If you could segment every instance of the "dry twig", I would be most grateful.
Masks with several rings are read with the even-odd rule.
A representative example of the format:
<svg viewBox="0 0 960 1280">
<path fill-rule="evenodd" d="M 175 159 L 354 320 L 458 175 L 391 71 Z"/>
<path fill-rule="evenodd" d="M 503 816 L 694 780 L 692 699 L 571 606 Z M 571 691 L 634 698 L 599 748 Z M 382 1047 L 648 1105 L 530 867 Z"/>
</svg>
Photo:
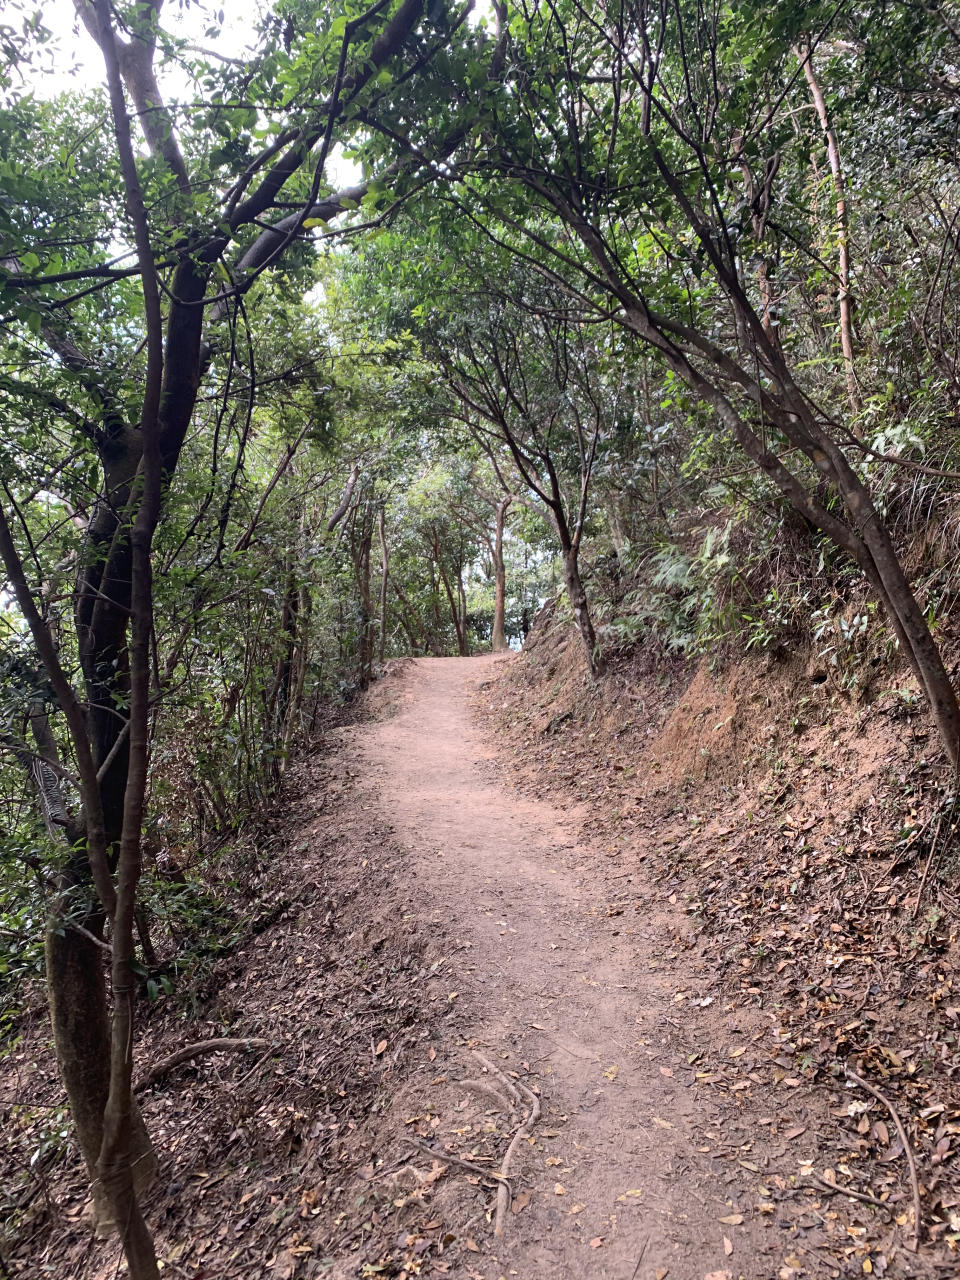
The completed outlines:
<svg viewBox="0 0 960 1280">
<path fill-rule="evenodd" d="M 883 1208 L 892 1213 L 893 1205 L 869 1194 L 850 1188 L 845 1188 L 828 1182 L 816 1176 L 811 1176 L 810 1184 L 827 1193 L 847 1196 L 862 1202 Z"/>
<path fill-rule="evenodd" d="M 895 1108 L 888 1098 L 847 1066 L 845 1070 L 846 1077 L 856 1084 L 884 1105 L 893 1120 L 907 1160 L 910 1176 L 914 1208 L 914 1239 L 906 1246 L 915 1253 L 919 1246 L 921 1226 L 921 1210 L 920 1189 L 915 1156 L 902 1122 Z"/>
<path fill-rule="evenodd" d="M 960 794 L 958 787 L 960 780 L 960 761 L 954 780 L 954 792 L 948 815 L 946 810 L 941 812 L 936 831 L 930 848 L 917 893 L 917 898 L 911 913 L 911 919 L 915 920 L 919 912 L 924 891 L 934 858 L 940 847 L 939 843 L 941 831 L 946 817 L 948 836 L 944 839 L 949 839 L 949 831 L 953 829 L 953 823 Z"/>
<path fill-rule="evenodd" d="M 432 1147 L 408 1136 L 405 1140 L 424 1154 L 438 1160 L 473 1173 L 487 1179 L 500 1183 L 504 1177 L 502 1173 L 486 1169 L 462 1158 Z"/>
</svg>

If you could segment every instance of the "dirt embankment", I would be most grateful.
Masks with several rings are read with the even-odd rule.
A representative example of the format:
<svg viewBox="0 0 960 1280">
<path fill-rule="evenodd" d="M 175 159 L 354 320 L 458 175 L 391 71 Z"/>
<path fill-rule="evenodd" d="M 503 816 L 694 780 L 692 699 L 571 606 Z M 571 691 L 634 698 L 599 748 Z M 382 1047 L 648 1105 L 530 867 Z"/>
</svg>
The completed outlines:
<svg viewBox="0 0 960 1280">
<path fill-rule="evenodd" d="M 817 1251 L 842 1274 L 923 1274 L 960 1266 L 960 1176 L 954 1157 L 960 1138 L 960 1020 L 956 821 L 943 806 L 954 781 L 937 756 L 935 741 L 909 695 L 893 689 L 864 706 L 847 697 L 808 656 L 748 659 L 712 672 L 707 665 L 656 664 L 648 653 L 615 663 L 601 688 L 590 685 L 572 631 L 552 626 L 535 635 L 532 646 L 483 695 L 477 707 L 510 763 L 506 773 L 523 788 L 568 808 L 574 830 L 590 832 L 603 851 L 592 870 L 606 878 L 626 928 L 656 912 L 673 910 L 661 939 L 664 953 L 692 961 L 700 979 L 694 990 L 676 992 L 677 1007 L 709 1001 L 725 1020 L 747 1017 L 770 1030 L 766 1042 L 734 1058 L 714 1043 L 698 1063 L 701 1086 L 713 1094 L 764 1095 L 772 1111 L 802 1103 L 806 1133 L 793 1139 L 797 1156 L 780 1169 L 826 1234 Z M 915 1190 L 891 1108 L 903 1122 L 917 1164 L 922 1223 L 920 1253 L 911 1252 Z M 817 1201 L 824 1182 L 885 1203 L 847 1213 L 853 1201 L 828 1191 Z M 883 1102 L 849 1080 L 852 1070 L 883 1093 Z"/>
</svg>

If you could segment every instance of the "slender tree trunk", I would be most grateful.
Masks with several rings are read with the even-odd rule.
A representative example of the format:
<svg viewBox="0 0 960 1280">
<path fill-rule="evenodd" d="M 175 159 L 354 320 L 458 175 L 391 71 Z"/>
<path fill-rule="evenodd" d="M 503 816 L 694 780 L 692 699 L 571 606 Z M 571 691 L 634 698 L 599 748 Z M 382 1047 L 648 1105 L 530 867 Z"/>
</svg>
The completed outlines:
<svg viewBox="0 0 960 1280">
<path fill-rule="evenodd" d="M 469 656 L 470 651 L 467 621 L 467 611 L 466 596 L 463 578 L 462 562 L 458 567 L 457 584 L 457 599 L 459 608 L 460 624 L 460 656 Z"/>
<path fill-rule="evenodd" d="M 574 614 L 575 623 L 582 641 L 591 676 L 595 678 L 602 676 L 605 670 L 605 664 L 597 640 L 579 567 L 578 549 L 570 544 L 568 539 L 562 539 L 561 555 L 564 585 Z"/>
<path fill-rule="evenodd" d="M 427 636 L 432 656 L 441 656 L 442 650 L 441 638 L 442 634 L 442 623 L 440 613 L 440 582 L 437 563 L 435 559 L 431 563 L 431 600 L 434 626 Z"/>
<path fill-rule="evenodd" d="M 434 530 L 433 536 L 434 544 L 433 549 L 438 572 L 446 595 L 455 632 L 459 656 L 466 656 L 465 636 L 456 601 L 448 575 L 442 561 L 438 536 Z"/>
<path fill-rule="evenodd" d="M 379 599 L 379 661 L 381 665 L 385 662 L 387 631 L 387 594 L 389 579 L 389 557 L 385 524 L 385 506 L 381 504 L 378 511 L 378 531 L 381 556 L 381 569 Z"/>
<path fill-rule="evenodd" d="M 302 643 L 300 634 L 301 626 L 300 613 L 301 591 L 295 579 L 291 554 L 288 558 L 287 579 L 281 613 L 282 651 L 277 664 L 269 706 L 269 712 L 273 741 L 285 749 L 290 726 L 293 695 L 298 657 Z M 279 778 L 286 766 L 285 758 L 280 754 L 274 758 L 275 773 L 274 782 L 279 784 Z"/>
<path fill-rule="evenodd" d="M 298 622 L 294 684 L 288 708 L 284 733 L 284 761 L 289 760 L 297 727 L 301 720 L 310 643 L 310 630 L 312 611 L 312 596 L 309 588 L 304 582 L 299 591 Z"/>
<path fill-rule="evenodd" d="M 503 540 L 507 513 L 512 499 L 509 495 L 497 503 L 496 510 L 495 534 L 492 550 L 495 589 L 492 640 L 492 652 L 505 651 L 509 646 L 506 634 L 506 573 L 503 552 Z"/>
<path fill-rule="evenodd" d="M 420 627 L 420 635 L 418 639 L 414 629 L 417 624 L 416 615 L 405 594 L 395 578 L 391 578 L 390 583 L 402 606 L 399 615 L 401 624 L 410 644 L 412 655 L 421 650 L 425 654 L 430 651 L 426 628 Z"/>
<path fill-rule="evenodd" d="M 360 684 L 364 687 L 368 684 L 371 676 L 373 655 L 373 619 L 371 585 L 372 515 L 369 502 L 364 505 L 363 513 L 355 517 L 353 559 L 361 613 L 359 667 L 360 671 Z M 360 529 L 356 529 L 356 518 L 360 519 Z"/>
<path fill-rule="evenodd" d="M 824 136 L 829 164 L 836 194 L 839 292 L 839 321 L 841 346 L 848 397 L 851 408 L 855 415 L 862 409 L 862 401 L 856 377 L 853 332 L 853 308 L 850 290 L 850 268 L 848 223 L 846 205 L 846 183 L 836 135 L 831 127 L 827 106 L 815 73 L 811 49 L 799 52 L 804 73 Z"/>
</svg>

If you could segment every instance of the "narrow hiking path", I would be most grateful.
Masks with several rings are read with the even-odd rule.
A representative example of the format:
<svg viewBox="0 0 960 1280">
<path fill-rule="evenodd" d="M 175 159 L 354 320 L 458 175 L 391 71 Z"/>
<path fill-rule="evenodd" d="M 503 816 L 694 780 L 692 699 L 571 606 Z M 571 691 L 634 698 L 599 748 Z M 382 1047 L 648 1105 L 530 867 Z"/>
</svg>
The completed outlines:
<svg viewBox="0 0 960 1280">
<path fill-rule="evenodd" d="M 505 699 L 504 658 L 403 660 L 371 689 L 366 707 L 376 717 L 329 729 L 292 773 L 277 805 L 234 853 L 236 869 L 247 867 L 250 911 L 238 940 L 197 970 L 181 994 L 145 1007 L 136 1057 L 141 1065 L 162 1062 L 187 1042 L 225 1036 L 270 1045 L 264 1052 L 207 1054 L 178 1067 L 139 1097 L 161 1155 L 161 1174 L 145 1205 L 169 1280 L 350 1280 L 447 1276 L 457 1280 L 791 1280 L 871 1274 L 928 1280 L 957 1270 L 946 1250 L 909 1252 L 910 1202 L 902 1151 L 873 1155 L 863 1134 L 871 1121 L 836 1071 L 808 1078 L 802 1043 L 770 973 L 782 958 L 726 987 L 691 923 L 684 891 L 667 875 L 679 819 L 670 797 L 643 819 L 617 816 L 619 801 L 591 783 L 581 806 L 567 802 L 579 779 L 572 741 L 555 738 L 541 768 L 559 792 L 549 803 L 526 798 L 534 739 L 488 738 L 485 718 Z M 23 1207 L 18 1234 L 0 1235 L 3 1274 L 108 1280 L 120 1274 L 116 1241 L 94 1240 L 82 1219 L 88 1181 L 74 1151 L 62 1146 L 42 1179 L 12 1185 Z M 15 1050 L 0 1061 L 0 1162 L 14 1172 L 63 1103 L 39 998 Z M 492 1231 L 496 1171 L 529 1109 L 496 1072 L 538 1094 L 543 1113 L 510 1167 L 516 1197 L 501 1239 Z M 728 855 L 700 828 L 685 832 L 685 857 L 704 864 Z M 838 1181 L 866 1188 L 877 1170 L 885 1200 L 848 1198 Z M 826 1001 L 821 1011 L 847 1024 L 847 1010 Z M 552 714 L 534 688 L 538 723 Z"/>
<path fill-rule="evenodd" d="M 540 1092 L 543 1114 L 530 1142 L 521 1145 L 516 1169 L 528 1191 L 490 1256 L 472 1258 L 464 1275 L 552 1280 L 580 1275 L 621 1280 L 777 1277 L 788 1242 L 757 1212 L 742 1168 L 729 1156 L 740 1154 L 758 1171 L 760 1132 L 736 1102 L 719 1105 L 696 1088 L 690 1059 L 706 1027 L 682 1024 L 672 999 L 683 978 L 681 958 L 664 968 L 657 946 L 657 920 L 651 913 L 630 926 L 608 910 L 608 887 L 583 871 L 584 849 L 575 839 L 570 816 L 506 788 L 470 712 L 471 696 L 494 675 L 498 658 L 422 659 L 405 665 L 395 713 L 354 731 L 365 774 L 406 855 L 422 911 L 455 942 L 453 965 L 464 1030 L 462 1074 L 476 1075 L 473 1046 Z"/>
<path fill-rule="evenodd" d="M 951 1242 L 910 1251 L 911 1204 L 907 1171 L 879 1103 L 870 1117 L 842 1078 L 828 1030 L 834 1019 L 848 1032 L 861 987 L 847 979 L 850 1004 L 811 997 L 810 1022 L 794 1028 L 783 991 L 771 977 L 788 962 L 772 942 L 768 964 L 726 984 L 714 952 L 742 966 L 737 931 L 711 936 L 687 913 L 698 908 L 669 869 L 692 795 L 672 791 L 642 816 L 599 779 L 585 779 L 573 738 L 552 737 L 546 755 L 536 745 L 555 708 L 533 684 L 535 727 L 487 738 L 512 681 L 500 658 L 403 660 L 370 690 L 366 707 L 375 717 L 328 729 L 292 773 L 276 806 L 233 852 L 233 868 L 250 878 L 240 937 L 187 975 L 182 992 L 144 1007 L 136 1059 L 144 1066 L 165 1060 L 188 1042 L 225 1036 L 271 1046 L 263 1052 L 210 1054 L 180 1065 L 139 1097 L 161 1155 L 161 1175 L 145 1206 L 169 1280 L 350 1280 L 447 1276 L 460 1280 L 793 1280 L 873 1274 L 926 1280 L 957 1273 Z M 119 1264 L 116 1240 L 97 1241 L 83 1222 L 88 1182 L 74 1150 L 61 1145 L 42 1177 L 13 1181 L 63 1106 L 38 987 L 15 1050 L 0 1060 L 0 1165 L 21 1206 L 16 1232 L 0 1229 L 0 1273 L 114 1280 Z M 502 1095 L 513 1086 L 482 1070 L 476 1052 L 539 1097 L 543 1113 L 509 1170 L 517 1195 L 502 1239 L 492 1233 L 496 1172 L 528 1109 Z M 737 877 L 744 863 L 711 836 L 712 820 L 683 832 L 685 864 L 723 863 Z M 957 1123 L 930 1091 L 931 1142 Z M 540 802 L 521 794 L 536 758 L 538 788 L 552 777 L 555 799 Z M 827 1063 L 816 1075 L 807 1069 L 810 1025 Z M 722 822 L 744 841 L 763 838 L 725 809 Z M 877 1029 L 884 1045 L 904 1046 L 886 1026 L 895 987 Z M 600 751 L 602 773 L 627 766 Z M 870 1125 L 885 1132 L 879 1149 L 866 1141 Z M 825 965 L 838 953 L 827 937 Z"/>
</svg>

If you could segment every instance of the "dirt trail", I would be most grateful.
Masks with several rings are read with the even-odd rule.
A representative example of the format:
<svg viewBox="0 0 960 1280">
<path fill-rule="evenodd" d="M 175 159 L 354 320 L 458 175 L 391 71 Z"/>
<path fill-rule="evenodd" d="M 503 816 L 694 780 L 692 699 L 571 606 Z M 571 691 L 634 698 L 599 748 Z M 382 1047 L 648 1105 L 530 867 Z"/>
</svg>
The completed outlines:
<svg viewBox="0 0 960 1280">
<path fill-rule="evenodd" d="M 462 948 L 452 962 L 469 1038 L 463 1049 L 463 1075 L 472 1075 L 469 1046 L 476 1044 L 541 1092 L 544 1113 L 533 1144 L 524 1146 L 519 1171 L 532 1194 L 528 1208 L 509 1218 L 504 1240 L 492 1243 L 493 1255 L 470 1260 L 470 1275 L 550 1280 L 580 1275 L 613 1280 L 691 1280 L 777 1277 L 785 1244 L 754 1213 L 745 1187 L 727 1162 L 712 1163 L 733 1131 L 717 1132 L 714 1105 L 697 1099 L 688 1059 L 690 1046 L 708 1029 L 682 1025 L 671 1002 L 681 975 L 657 955 L 657 920 L 651 915 L 626 931 L 622 918 L 607 911 L 609 886 L 577 869 L 585 852 L 572 838 L 570 816 L 514 793 L 497 778 L 470 710 L 471 695 L 494 674 L 495 658 L 420 660 L 406 666 L 398 711 L 390 718 L 362 727 L 356 742 L 384 810 L 407 852 L 423 908 Z M 728 1104 L 733 1130 L 750 1121 Z"/>
</svg>

